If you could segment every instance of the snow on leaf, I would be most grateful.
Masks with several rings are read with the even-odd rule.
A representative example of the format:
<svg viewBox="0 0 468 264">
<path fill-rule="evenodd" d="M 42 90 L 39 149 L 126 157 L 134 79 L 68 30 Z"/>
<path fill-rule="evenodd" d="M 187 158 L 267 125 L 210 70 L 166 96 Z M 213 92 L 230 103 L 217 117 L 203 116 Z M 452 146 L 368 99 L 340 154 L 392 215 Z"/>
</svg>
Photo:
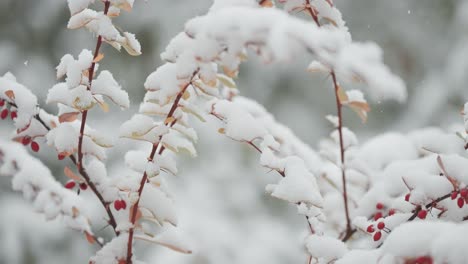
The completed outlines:
<svg viewBox="0 0 468 264">
<path fill-rule="evenodd" d="M 69 21 L 67 27 L 70 29 L 77 29 L 83 27 L 91 21 L 97 17 L 97 12 L 93 10 L 89 9 L 86 9 L 72 16 Z"/>
<path fill-rule="evenodd" d="M 268 185 L 268 189 L 274 197 L 288 201 L 292 203 L 298 203 L 303 202 L 319 208 L 323 206 L 323 200 L 320 193 L 314 176 L 307 169 L 303 161 L 297 157 L 290 157 L 286 160 L 284 172 L 285 177 L 281 179 L 279 183 L 275 185 Z"/>
<path fill-rule="evenodd" d="M 92 94 L 99 94 L 107 97 L 122 108 L 124 109 L 128 108 L 130 103 L 128 95 L 115 80 L 112 75 L 109 71 L 102 71 L 99 75 L 93 82 L 91 90 Z"/>
<path fill-rule="evenodd" d="M 141 51 L 141 46 L 138 40 L 136 39 L 134 34 L 127 32 L 125 32 L 123 33 L 125 40 L 119 43 L 125 48 L 129 55 L 135 56 L 138 56 L 142 54 Z"/>
</svg>

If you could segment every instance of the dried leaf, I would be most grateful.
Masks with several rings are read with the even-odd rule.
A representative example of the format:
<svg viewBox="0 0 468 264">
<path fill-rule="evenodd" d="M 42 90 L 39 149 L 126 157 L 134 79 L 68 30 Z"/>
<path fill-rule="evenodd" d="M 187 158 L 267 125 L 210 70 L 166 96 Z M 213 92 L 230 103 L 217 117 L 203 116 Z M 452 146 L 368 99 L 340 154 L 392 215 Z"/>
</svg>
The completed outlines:
<svg viewBox="0 0 468 264">
<path fill-rule="evenodd" d="M 444 175 L 449 181 L 452 185 L 454 190 L 457 190 L 459 185 L 458 181 L 452 177 L 448 175 L 448 174 L 443 163 L 440 155 L 438 155 L 437 158 L 437 162 L 439 167 L 443 173 Z"/>
<path fill-rule="evenodd" d="M 75 181 L 80 182 L 82 181 L 82 178 L 77 175 L 67 166 L 64 169 L 64 174 L 69 178 Z"/>
<path fill-rule="evenodd" d="M 107 113 L 108 111 L 109 113 L 109 105 L 105 102 L 99 102 L 98 100 L 98 103 L 103 112 Z"/>
<path fill-rule="evenodd" d="M 181 248 L 181 247 L 172 244 L 166 243 L 168 242 L 158 241 L 158 240 L 147 236 L 135 235 L 135 238 L 154 243 L 164 246 L 178 252 L 186 254 L 190 254 L 193 252 L 190 250 Z"/>
<path fill-rule="evenodd" d="M 175 118 L 173 117 L 169 117 L 165 119 L 164 124 L 167 125 L 168 125 L 175 121 Z"/>
<path fill-rule="evenodd" d="M 93 63 L 97 63 L 103 59 L 104 58 L 104 54 L 103 53 L 99 53 L 98 56 L 97 55 L 95 59 L 94 57 Z"/>
<path fill-rule="evenodd" d="M 187 91 L 185 91 L 182 97 L 184 100 L 188 100 L 190 97 L 190 93 Z"/>
<path fill-rule="evenodd" d="M 361 119 L 364 124 L 367 120 L 367 114 L 370 110 L 370 109 L 369 105 L 365 102 L 360 102 L 355 101 L 348 103 L 349 107 L 356 112 Z"/>
<path fill-rule="evenodd" d="M 218 131 L 218 133 L 223 134 L 225 134 L 225 128 L 219 128 Z"/>
<path fill-rule="evenodd" d="M 5 94 L 9 99 L 13 100 L 15 99 L 15 95 L 13 91 L 14 90 L 7 90 L 6 92 L 5 90 Z"/>
<path fill-rule="evenodd" d="M 345 91 L 344 91 L 340 85 L 337 85 L 337 92 L 338 98 L 341 104 L 345 104 L 349 100 L 348 96 Z"/>
<path fill-rule="evenodd" d="M 74 205 L 72 208 L 72 214 L 73 218 L 77 217 L 79 215 L 79 211 Z"/>
<path fill-rule="evenodd" d="M 96 241 L 95 242 L 95 237 L 87 232 L 86 230 L 85 233 L 84 231 L 87 240 L 90 244 L 94 244 Z"/>
<path fill-rule="evenodd" d="M 67 122 L 71 122 L 75 121 L 80 113 L 78 112 L 68 112 L 70 113 L 65 113 L 59 116 L 59 122 L 62 123 Z"/>
<path fill-rule="evenodd" d="M 260 2 L 260 6 L 268 8 L 274 7 L 274 3 L 270 0 L 263 0 Z"/>
</svg>

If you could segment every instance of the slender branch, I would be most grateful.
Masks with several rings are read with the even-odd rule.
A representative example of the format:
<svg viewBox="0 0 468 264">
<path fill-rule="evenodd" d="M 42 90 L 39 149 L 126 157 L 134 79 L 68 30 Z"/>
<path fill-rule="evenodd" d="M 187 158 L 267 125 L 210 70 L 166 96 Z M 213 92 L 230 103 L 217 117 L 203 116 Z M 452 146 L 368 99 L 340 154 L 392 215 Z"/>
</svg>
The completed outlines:
<svg viewBox="0 0 468 264">
<path fill-rule="evenodd" d="M 77 167 L 78 171 L 82 176 L 103 205 L 109 217 L 109 223 L 113 228 L 116 234 L 119 235 L 119 233 L 116 229 L 117 225 L 115 219 L 111 210 L 108 202 L 105 201 L 102 195 L 98 190 L 96 186 L 91 180 L 89 176 L 85 170 L 83 166 L 83 156 L 84 158 L 83 149 L 83 141 L 86 123 L 88 114 L 88 110 L 84 110 L 82 113 L 82 117 L 78 145 L 78 160 L 74 156 L 70 156 L 70 158 Z M 95 69 L 96 63 L 94 59 L 88 71 L 88 83 L 87 90 L 91 89 Z M 103 40 L 102 36 L 98 36 L 93 58 L 95 59 L 99 55 L 99 51 L 102 45 Z M 105 1 L 104 6 L 104 15 L 107 15 L 110 7 L 110 1 Z"/>
<path fill-rule="evenodd" d="M 338 96 L 339 86 L 336 77 L 335 71 L 332 68 L 330 73 L 332 77 L 334 88 L 336 102 L 338 121 L 339 142 L 340 150 L 341 168 L 343 191 L 343 197 L 345 210 L 346 224 L 346 229 L 345 234 L 342 240 L 347 241 L 355 232 L 352 228 L 349 214 L 349 210 L 347 190 L 347 184 L 345 166 L 345 150 L 344 148 L 342 122 L 343 124 L 342 109 L 342 105 L 340 101 Z M 321 27 L 316 10 L 310 5 L 310 0 L 306 0 L 306 4 L 305 8 L 311 16 L 318 27 Z"/>
<path fill-rule="evenodd" d="M 127 255 L 126 264 L 132 264 L 133 246 L 133 240 L 137 214 L 140 200 L 146 181 L 147 183 L 148 177 L 146 171 L 143 174 L 138 191 L 138 199 L 132 207 L 130 214 L 131 226 L 129 233 L 127 245 Z M 166 121 L 173 117 L 174 114 L 184 93 L 191 84 L 191 82 L 187 83 L 177 95 L 172 105 L 170 110 L 167 115 L 165 121 Z M 151 152 L 148 158 L 148 161 L 153 161 L 155 154 L 161 155 L 166 148 L 160 144 L 162 137 L 161 135 L 158 142 L 153 145 Z M 172 127 L 178 120 L 174 120 L 167 126 Z M 193 74 L 191 79 L 193 79 L 198 72 L 198 71 Z M 159 146 L 161 146 L 158 152 L 157 150 Z"/>
<path fill-rule="evenodd" d="M 335 92 L 335 96 L 337 109 L 338 121 L 339 142 L 340 148 L 341 170 L 342 177 L 343 191 L 343 197 L 345 209 L 346 223 L 345 239 L 352 231 L 351 223 L 349 214 L 349 210 L 347 194 L 347 185 L 345 169 L 345 152 L 343 136 L 343 129 L 342 122 L 343 124 L 342 109 L 342 105 L 339 98 L 338 94 L 339 90 L 339 86 L 336 77 L 335 72 L 331 71 L 332 78 Z"/>
</svg>

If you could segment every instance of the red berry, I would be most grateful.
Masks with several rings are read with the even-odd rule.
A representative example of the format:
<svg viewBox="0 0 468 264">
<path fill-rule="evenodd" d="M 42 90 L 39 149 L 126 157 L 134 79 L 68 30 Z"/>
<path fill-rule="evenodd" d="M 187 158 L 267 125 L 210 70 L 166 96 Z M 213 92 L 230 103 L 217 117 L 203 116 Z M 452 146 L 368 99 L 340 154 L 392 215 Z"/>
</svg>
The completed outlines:
<svg viewBox="0 0 468 264">
<path fill-rule="evenodd" d="M 12 111 L 10 114 L 11 119 L 16 119 L 17 117 L 17 112 L 16 111 Z"/>
<path fill-rule="evenodd" d="M 375 233 L 373 237 L 373 240 L 376 241 L 380 240 L 382 236 L 382 233 L 379 231 Z"/>
<path fill-rule="evenodd" d="M 383 222 L 379 222 L 377 225 L 378 229 L 380 229 L 380 230 L 385 228 L 385 223 Z"/>
<path fill-rule="evenodd" d="M 0 114 L 0 118 L 2 119 L 6 119 L 6 117 L 7 117 L 9 112 L 8 109 L 4 109 Z"/>
<path fill-rule="evenodd" d="M 114 206 L 115 210 L 119 211 L 122 207 L 121 202 L 120 200 L 116 200 L 115 202 L 114 200 Z"/>
<path fill-rule="evenodd" d="M 66 157 L 65 156 L 64 154 L 58 154 L 58 160 L 62 160 Z"/>
<path fill-rule="evenodd" d="M 433 263 L 433 259 L 431 257 L 427 256 L 421 256 L 423 257 L 419 257 L 415 259 L 415 264 L 431 264 Z"/>
<path fill-rule="evenodd" d="M 32 151 L 37 152 L 38 152 L 40 148 L 38 143 L 34 141 L 31 142 L 31 147 Z"/>
<path fill-rule="evenodd" d="M 417 218 L 424 219 L 425 219 L 427 215 L 427 211 L 425 210 L 420 210 L 417 215 L 419 217 Z"/>
<path fill-rule="evenodd" d="M 468 189 L 463 189 L 461 190 L 460 191 L 460 196 L 464 198 L 466 198 L 468 195 Z"/>
<path fill-rule="evenodd" d="M 410 197 L 410 193 L 409 193 L 405 195 L 405 201 L 409 201 Z"/>
<path fill-rule="evenodd" d="M 454 200 L 455 200 L 458 195 L 458 192 L 457 191 L 453 191 L 451 195 L 451 199 Z"/>
<path fill-rule="evenodd" d="M 390 216 L 395 214 L 395 209 L 390 209 L 388 213 L 389 217 Z"/>
<path fill-rule="evenodd" d="M 75 187 L 76 183 L 76 182 L 71 180 L 69 181 L 65 184 L 65 188 L 69 189 L 73 189 Z"/>
<path fill-rule="evenodd" d="M 5 100 L 1 99 L 0 100 L 0 107 L 3 107 L 5 104 Z"/>
<path fill-rule="evenodd" d="M 462 208 L 463 207 L 465 202 L 464 199 L 465 198 L 459 197 L 457 201 L 457 204 L 459 208 Z"/>
<path fill-rule="evenodd" d="M 125 200 L 121 200 L 121 207 L 122 209 L 126 209 L 126 204 Z"/>
<path fill-rule="evenodd" d="M 383 214 L 381 212 L 377 212 L 374 216 L 374 219 L 375 221 L 383 217 Z"/>
<path fill-rule="evenodd" d="M 367 232 L 369 233 L 373 233 L 375 231 L 373 225 L 369 225 L 367 228 Z"/>
<path fill-rule="evenodd" d="M 378 210 L 382 210 L 384 207 L 385 206 L 381 203 L 377 203 L 376 206 L 376 207 Z"/>
<path fill-rule="evenodd" d="M 88 186 L 87 185 L 86 183 L 80 183 L 80 185 L 79 185 L 81 190 L 86 190 Z"/>
<path fill-rule="evenodd" d="M 27 137 L 23 137 L 22 142 L 23 146 L 24 144 L 25 146 L 30 144 L 31 140 L 31 138 L 26 136 Z"/>
</svg>

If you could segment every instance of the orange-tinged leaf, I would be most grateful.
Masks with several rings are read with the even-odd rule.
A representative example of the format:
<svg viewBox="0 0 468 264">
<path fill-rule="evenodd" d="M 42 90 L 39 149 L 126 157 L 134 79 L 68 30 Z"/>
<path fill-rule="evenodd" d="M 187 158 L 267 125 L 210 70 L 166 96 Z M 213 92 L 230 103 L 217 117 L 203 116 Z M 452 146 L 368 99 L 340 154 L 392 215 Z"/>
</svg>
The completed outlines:
<svg viewBox="0 0 468 264">
<path fill-rule="evenodd" d="M 370 110 L 370 108 L 367 102 L 361 102 L 353 101 L 349 103 L 349 105 L 358 109 L 362 110 L 366 112 L 369 112 Z"/>
<path fill-rule="evenodd" d="M 83 181 L 82 180 L 82 178 L 77 175 L 67 166 L 64 169 L 64 174 L 69 178 L 72 180 L 79 182 Z"/>
<path fill-rule="evenodd" d="M 79 215 L 79 211 L 74 205 L 72 208 L 72 214 L 73 218 L 77 217 Z"/>
<path fill-rule="evenodd" d="M 225 134 L 225 128 L 219 128 L 218 131 L 218 133 L 223 134 Z"/>
<path fill-rule="evenodd" d="M 90 244 L 94 244 L 96 241 L 94 236 L 90 234 L 86 231 L 84 232 L 87 240 Z"/>
<path fill-rule="evenodd" d="M 104 54 L 103 53 L 99 53 L 96 57 L 95 59 L 94 57 L 93 63 L 97 63 L 103 59 L 104 58 Z"/>
<path fill-rule="evenodd" d="M 13 91 L 14 90 L 7 90 L 6 92 L 5 90 L 5 95 L 12 100 L 16 99 L 15 98 L 15 95 Z"/>
<path fill-rule="evenodd" d="M 175 118 L 173 117 L 168 117 L 164 122 L 164 124 L 168 125 L 169 124 L 170 124 L 175 121 Z"/>
<path fill-rule="evenodd" d="M 264 7 L 271 8 L 269 7 L 274 7 L 274 5 L 272 1 L 270 0 L 262 0 L 260 3 L 261 6 Z"/>
<path fill-rule="evenodd" d="M 185 91 L 182 97 L 185 101 L 186 100 L 190 98 L 190 93 L 187 91 Z"/>
<path fill-rule="evenodd" d="M 68 112 L 70 113 L 65 113 L 59 116 L 59 122 L 62 123 L 67 122 L 71 122 L 75 121 L 80 113 L 78 112 Z"/>
<path fill-rule="evenodd" d="M 105 102 L 99 102 L 98 100 L 98 103 L 100 107 L 103 111 L 104 112 L 106 113 L 109 112 L 109 105 Z"/>
<path fill-rule="evenodd" d="M 337 92 L 338 98 L 341 104 L 342 104 L 346 103 L 349 99 L 346 93 L 339 84 L 337 87 Z"/>
</svg>

